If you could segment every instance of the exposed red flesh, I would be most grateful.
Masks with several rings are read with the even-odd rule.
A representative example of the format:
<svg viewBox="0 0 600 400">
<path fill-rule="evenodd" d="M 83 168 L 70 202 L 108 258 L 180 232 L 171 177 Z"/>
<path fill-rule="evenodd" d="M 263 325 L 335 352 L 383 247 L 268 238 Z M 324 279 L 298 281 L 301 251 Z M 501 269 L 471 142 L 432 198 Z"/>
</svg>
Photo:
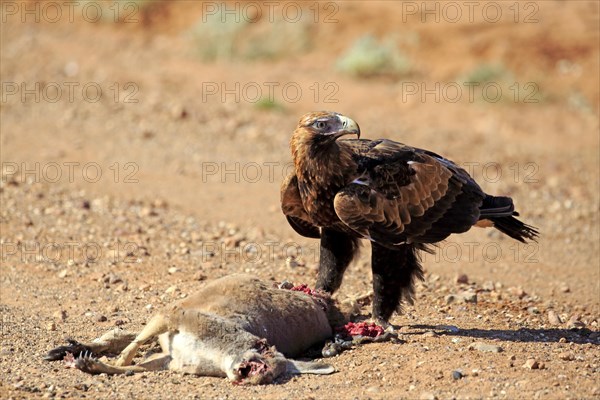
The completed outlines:
<svg viewBox="0 0 600 400">
<path fill-rule="evenodd" d="M 357 323 L 349 322 L 343 326 L 336 329 L 337 332 L 345 334 L 351 337 L 360 335 L 361 336 L 373 337 L 374 338 L 379 336 L 384 333 L 384 328 L 374 323 L 369 323 L 363 322 Z"/>
<path fill-rule="evenodd" d="M 293 287 L 289 290 L 296 291 L 300 291 L 312 296 L 313 295 L 315 294 L 315 291 L 309 288 L 309 286 L 305 284 L 301 284 Z"/>
</svg>

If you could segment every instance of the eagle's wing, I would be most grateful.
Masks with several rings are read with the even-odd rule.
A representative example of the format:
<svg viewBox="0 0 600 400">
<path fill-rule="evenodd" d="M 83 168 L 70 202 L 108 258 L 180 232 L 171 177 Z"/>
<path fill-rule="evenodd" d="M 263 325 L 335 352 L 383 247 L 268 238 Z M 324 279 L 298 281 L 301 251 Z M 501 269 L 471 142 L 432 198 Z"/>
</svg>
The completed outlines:
<svg viewBox="0 0 600 400">
<path fill-rule="evenodd" d="M 281 208 L 289 223 L 296 232 L 303 236 L 311 238 L 320 238 L 321 236 L 319 228 L 310 222 L 308 215 L 305 210 L 301 200 L 297 179 L 295 173 L 292 171 L 284 180 L 281 186 L 280 194 L 281 196 Z"/>
<path fill-rule="evenodd" d="M 433 153 L 387 140 L 370 141 L 345 141 L 355 148 L 362 176 L 338 192 L 334 201 L 335 210 L 339 218 L 349 227 L 364 237 L 386 246 L 392 246 L 404 243 L 433 243 L 444 239 L 452 233 L 464 232 L 477 222 L 480 214 L 479 209 L 485 195 L 479 187 L 465 171 L 451 162 Z"/>
</svg>

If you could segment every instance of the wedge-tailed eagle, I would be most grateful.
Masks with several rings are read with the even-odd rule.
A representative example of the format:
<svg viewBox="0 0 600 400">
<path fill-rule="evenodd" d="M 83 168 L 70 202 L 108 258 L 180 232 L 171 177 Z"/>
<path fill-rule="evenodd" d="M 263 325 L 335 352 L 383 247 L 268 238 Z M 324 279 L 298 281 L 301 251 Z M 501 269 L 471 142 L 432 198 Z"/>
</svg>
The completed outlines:
<svg viewBox="0 0 600 400">
<path fill-rule="evenodd" d="M 296 232 L 306 237 L 320 239 L 320 261 L 316 288 L 332 293 L 339 288 L 345 270 L 358 251 L 358 239 L 368 239 L 372 244 L 373 302 L 373 318 L 382 323 L 387 322 L 402 300 L 413 303 L 415 279 L 423 279 L 423 271 L 419 261 L 419 250 L 431 251 L 428 245 L 444 240 L 451 234 L 465 232 L 473 226 L 493 227 L 519 241 L 535 240 L 538 235 L 537 229 L 519 221 L 511 197 L 487 195 L 467 172 L 451 161 L 430 151 L 415 148 L 387 139 L 360 139 L 359 125 L 351 119 L 335 112 L 311 112 L 301 118 L 293 134 L 290 147 L 295 167 L 281 185 L 281 203 L 283 212 Z M 348 135 L 357 135 L 356 139 L 341 138 Z"/>
</svg>

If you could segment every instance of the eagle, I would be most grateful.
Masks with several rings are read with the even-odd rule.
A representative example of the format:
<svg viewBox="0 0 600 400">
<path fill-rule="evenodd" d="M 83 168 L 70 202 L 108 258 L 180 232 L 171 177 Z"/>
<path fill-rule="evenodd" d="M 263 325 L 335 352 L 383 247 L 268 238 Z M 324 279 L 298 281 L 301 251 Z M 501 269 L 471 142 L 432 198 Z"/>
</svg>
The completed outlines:
<svg viewBox="0 0 600 400">
<path fill-rule="evenodd" d="M 340 287 L 345 270 L 357 253 L 360 238 L 371 241 L 372 251 L 371 267 L 373 278 L 372 319 L 387 326 L 393 312 L 400 309 L 401 301 L 413 303 L 415 281 L 424 277 L 420 260 L 420 251 L 432 252 L 432 246 L 452 234 L 466 232 L 473 226 L 492 227 L 520 242 L 535 241 L 538 236 L 538 229 L 519 221 L 511 197 L 488 195 L 462 167 L 435 153 L 386 139 L 369 140 L 360 138 L 360 128 L 355 121 L 336 112 L 310 112 L 301 118 L 291 138 L 290 146 L 294 167 L 281 185 L 281 208 L 290 225 L 299 235 L 320 240 L 320 256 L 316 288 L 331 293 Z M 357 138 L 347 138 L 351 134 Z"/>
</svg>

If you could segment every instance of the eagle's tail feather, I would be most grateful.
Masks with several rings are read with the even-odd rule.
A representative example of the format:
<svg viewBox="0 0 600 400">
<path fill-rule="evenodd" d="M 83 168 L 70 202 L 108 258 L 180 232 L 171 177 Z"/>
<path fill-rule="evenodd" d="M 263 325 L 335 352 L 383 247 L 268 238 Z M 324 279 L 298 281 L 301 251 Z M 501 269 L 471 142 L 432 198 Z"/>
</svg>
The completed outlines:
<svg viewBox="0 0 600 400">
<path fill-rule="evenodd" d="M 505 234 L 519 241 L 524 243 L 528 240 L 536 241 L 539 234 L 537 229 L 518 220 L 515 216 L 520 215 L 514 209 L 513 201 L 510 197 L 498 196 L 492 196 L 488 195 L 484 200 L 480 209 L 480 220 L 488 220 L 492 222 L 493 226 Z"/>
<path fill-rule="evenodd" d="M 539 234 L 539 231 L 534 227 L 526 224 L 512 216 L 505 216 L 501 217 L 496 217 L 488 218 L 493 222 L 493 226 L 505 234 L 521 242 L 526 243 L 526 239 L 529 240 L 536 241 Z"/>
</svg>

